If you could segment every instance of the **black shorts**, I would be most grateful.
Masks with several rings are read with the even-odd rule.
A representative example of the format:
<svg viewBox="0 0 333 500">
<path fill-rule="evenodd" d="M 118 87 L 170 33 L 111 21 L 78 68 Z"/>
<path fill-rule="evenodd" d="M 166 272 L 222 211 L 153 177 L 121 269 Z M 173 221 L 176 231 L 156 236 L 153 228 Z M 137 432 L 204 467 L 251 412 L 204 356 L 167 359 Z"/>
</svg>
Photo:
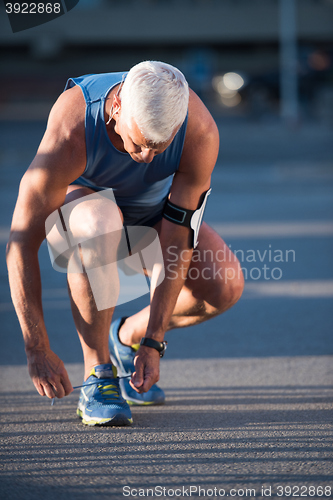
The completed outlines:
<svg viewBox="0 0 333 500">
<path fill-rule="evenodd" d="M 124 225 L 127 226 L 139 226 L 137 225 L 152 227 L 161 220 L 165 203 L 164 199 L 159 205 L 152 207 L 131 206 L 125 207 L 119 206 L 120 210 L 121 210 L 124 217 Z"/>
<path fill-rule="evenodd" d="M 152 227 L 159 222 L 162 218 L 163 211 L 166 199 L 167 198 L 163 198 L 158 204 L 153 206 L 135 205 L 131 205 L 129 206 L 117 204 L 122 212 L 124 219 L 124 226 L 136 226 L 140 225 L 145 226 Z M 72 185 L 79 185 L 83 187 L 88 187 L 92 190 L 96 192 L 102 191 L 104 189 L 93 189 L 92 187 L 84 185 L 77 181 L 73 181 Z"/>
</svg>

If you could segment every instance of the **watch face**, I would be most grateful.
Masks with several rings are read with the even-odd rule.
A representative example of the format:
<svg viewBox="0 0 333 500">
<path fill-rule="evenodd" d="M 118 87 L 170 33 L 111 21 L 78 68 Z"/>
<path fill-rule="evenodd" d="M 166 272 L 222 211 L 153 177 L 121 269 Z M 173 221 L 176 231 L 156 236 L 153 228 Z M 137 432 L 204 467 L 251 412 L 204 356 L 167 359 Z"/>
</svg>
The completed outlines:
<svg viewBox="0 0 333 500">
<path fill-rule="evenodd" d="M 162 342 L 163 347 L 160 353 L 161 357 L 163 356 L 166 350 L 167 346 L 167 342 L 165 341 Z"/>
</svg>

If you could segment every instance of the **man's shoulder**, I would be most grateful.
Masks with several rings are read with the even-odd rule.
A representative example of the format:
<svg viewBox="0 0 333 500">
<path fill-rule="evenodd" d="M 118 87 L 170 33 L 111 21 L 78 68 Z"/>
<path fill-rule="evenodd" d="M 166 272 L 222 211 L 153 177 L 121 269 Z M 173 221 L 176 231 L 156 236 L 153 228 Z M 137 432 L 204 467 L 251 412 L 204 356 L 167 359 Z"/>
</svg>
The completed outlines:
<svg viewBox="0 0 333 500">
<path fill-rule="evenodd" d="M 219 134 L 217 126 L 211 114 L 205 105 L 194 91 L 190 90 L 190 94 L 188 110 L 188 118 L 184 149 L 185 150 L 191 148 L 204 147 L 206 144 L 208 149 L 213 144 L 219 144 Z"/>
<path fill-rule="evenodd" d="M 188 111 L 188 121 L 184 145 L 181 159 L 178 171 L 183 176 L 177 176 L 186 179 L 186 185 L 192 183 L 202 186 L 206 186 L 216 163 L 219 147 L 219 134 L 217 126 L 211 114 L 199 97 L 191 90 L 190 95 Z"/>
<path fill-rule="evenodd" d="M 189 104 L 188 109 L 188 118 L 187 133 L 188 137 L 191 141 L 206 140 L 218 140 L 218 135 L 219 137 L 217 126 L 210 112 L 202 101 L 194 91 L 190 90 Z"/>
<path fill-rule="evenodd" d="M 82 137 L 82 131 L 84 130 L 85 118 L 85 112 L 86 106 L 83 94 L 78 86 L 76 86 L 64 91 L 59 97 L 53 106 L 49 115 L 48 124 L 48 129 L 54 130 L 57 134 L 64 134 L 69 139 L 78 135 Z"/>
</svg>

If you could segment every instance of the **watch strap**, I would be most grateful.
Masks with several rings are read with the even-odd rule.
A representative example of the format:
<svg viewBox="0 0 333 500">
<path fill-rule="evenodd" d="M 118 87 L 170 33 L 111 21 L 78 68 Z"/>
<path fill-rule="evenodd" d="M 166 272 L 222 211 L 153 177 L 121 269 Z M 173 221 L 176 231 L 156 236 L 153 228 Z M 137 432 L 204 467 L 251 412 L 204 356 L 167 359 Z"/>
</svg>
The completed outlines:
<svg viewBox="0 0 333 500">
<path fill-rule="evenodd" d="M 140 345 L 156 349 L 160 354 L 160 357 L 163 357 L 165 351 L 167 346 L 167 342 L 166 341 L 160 342 L 150 338 L 147 338 L 143 337 L 140 342 Z"/>
</svg>

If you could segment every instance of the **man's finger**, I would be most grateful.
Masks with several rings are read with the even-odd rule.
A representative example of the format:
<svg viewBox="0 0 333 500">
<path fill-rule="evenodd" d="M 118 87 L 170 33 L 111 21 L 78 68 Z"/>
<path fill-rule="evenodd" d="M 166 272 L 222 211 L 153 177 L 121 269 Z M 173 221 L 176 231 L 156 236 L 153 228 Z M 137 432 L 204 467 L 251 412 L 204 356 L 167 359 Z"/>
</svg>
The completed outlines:
<svg viewBox="0 0 333 500">
<path fill-rule="evenodd" d="M 59 398 L 60 399 L 64 397 L 65 395 L 65 391 L 63 386 L 61 382 L 57 382 L 59 383 L 50 383 L 54 393 L 55 393 L 55 397 Z"/>
<path fill-rule="evenodd" d="M 148 392 L 150 388 L 151 388 L 154 383 L 154 380 L 152 376 L 149 375 L 145 377 L 144 382 L 141 388 L 143 392 Z"/>
<path fill-rule="evenodd" d="M 140 391 L 134 384 L 134 380 L 133 377 L 135 373 L 135 371 L 132 375 L 132 377 L 129 382 L 130 385 L 136 392 L 141 393 L 141 389 Z"/>
<path fill-rule="evenodd" d="M 133 388 L 138 392 L 142 392 L 142 386 L 144 381 L 143 378 L 143 368 L 139 369 L 132 374 L 132 375 L 130 383 Z"/>
<path fill-rule="evenodd" d="M 64 395 L 67 396 L 74 390 L 72 385 L 67 374 L 67 373 L 63 375 L 61 379 L 62 385 L 64 389 Z"/>
<path fill-rule="evenodd" d="M 50 383 L 46 381 L 46 382 L 43 383 L 43 388 L 45 393 L 48 398 L 52 399 L 57 396 L 56 395 L 55 391 L 53 387 Z"/>
<path fill-rule="evenodd" d="M 33 381 L 34 384 L 37 391 L 41 396 L 45 396 L 46 395 L 43 387 L 41 384 L 41 383 Z"/>
</svg>

